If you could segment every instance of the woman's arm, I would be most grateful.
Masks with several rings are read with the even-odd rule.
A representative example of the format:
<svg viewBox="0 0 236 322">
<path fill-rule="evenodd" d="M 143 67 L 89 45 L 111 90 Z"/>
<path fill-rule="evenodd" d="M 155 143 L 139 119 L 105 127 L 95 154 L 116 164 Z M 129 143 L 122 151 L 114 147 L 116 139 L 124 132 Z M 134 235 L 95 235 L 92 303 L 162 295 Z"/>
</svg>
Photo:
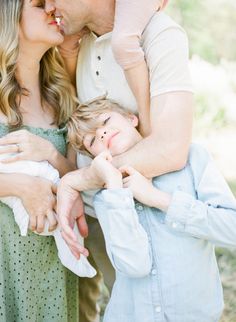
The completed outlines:
<svg viewBox="0 0 236 322">
<path fill-rule="evenodd" d="M 1 147 L 0 153 L 14 153 L 15 155 L 3 161 L 4 163 L 13 162 L 21 160 L 43 161 L 46 160 L 55 168 L 59 171 L 60 176 L 64 175 L 68 172 L 76 169 L 76 160 L 75 153 L 69 145 L 68 150 L 67 156 L 69 157 L 64 157 L 54 146 L 51 142 L 36 135 L 31 133 L 25 129 L 10 133 L 0 139 L 0 145 L 6 145 L 6 148 Z"/>
</svg>

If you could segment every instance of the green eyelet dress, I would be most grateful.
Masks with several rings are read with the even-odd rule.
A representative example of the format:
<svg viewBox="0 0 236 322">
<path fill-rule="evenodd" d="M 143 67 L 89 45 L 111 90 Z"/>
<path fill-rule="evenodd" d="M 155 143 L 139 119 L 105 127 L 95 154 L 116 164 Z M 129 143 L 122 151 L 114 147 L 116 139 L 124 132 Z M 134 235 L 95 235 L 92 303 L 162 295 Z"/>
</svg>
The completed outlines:
<svg viewBox="0 0 236 322">
<path fill-rule="evenodd" d="M 2 203 L 0 203 L 0 322 L 79 322 L 78 314 L 79 310 L 78 303 L 78 277 L 62 266 L 57 255 L 57 251 L 53 236 L 40 236 L 33 233 L 29 232 L 27 237 L 20 236 L 19 229 L 15 223 L 11 209 Z M 46 129 L 23 126 L 23 128 L 52 142 L 57 149 L 64 155 L 66 151 L 65 134 L 65 129 Z M 0 124 L 0 138 L 9 132 L 8 126 Z"/>
</svg>

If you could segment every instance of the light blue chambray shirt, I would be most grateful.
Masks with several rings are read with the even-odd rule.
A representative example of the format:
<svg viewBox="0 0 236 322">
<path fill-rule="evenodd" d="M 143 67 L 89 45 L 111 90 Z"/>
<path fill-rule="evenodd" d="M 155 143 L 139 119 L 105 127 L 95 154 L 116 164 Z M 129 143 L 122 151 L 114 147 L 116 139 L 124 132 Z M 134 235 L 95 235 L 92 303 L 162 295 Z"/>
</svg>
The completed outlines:
<svg viewBox="0 0 236 322">
<path fill-rule="evenodd" d="M 172 200 L 166 214 L 155 208 L 151 208 L 134 201 L 130 189 L 102 190 L 96 194 L 94 201 L 95 210 L 103 231 L 105 238 L 108 255 L 116 271 L 116 279 L 109 304 L 106 310 L 104 322 L 214 322 L 219 321 L 223 308 L 223 299 L 222 288 L 215 255 L 215 245 L 228 247 L 236 246 L 236 200 L 208 153 L 201 147 L 197 145 L 192 145 L 186 167 L 182 170 L 160 176 L 153 179 L 153 184 L 161 190 L 172 194 Z"/>
</svg>

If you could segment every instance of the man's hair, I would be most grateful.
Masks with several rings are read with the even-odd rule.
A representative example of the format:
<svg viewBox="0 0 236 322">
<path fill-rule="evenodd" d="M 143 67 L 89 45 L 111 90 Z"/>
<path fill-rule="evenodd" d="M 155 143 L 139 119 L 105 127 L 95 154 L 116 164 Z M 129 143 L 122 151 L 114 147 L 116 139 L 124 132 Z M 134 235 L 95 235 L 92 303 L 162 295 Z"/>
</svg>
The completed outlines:
<svg viewBox="0 0 236 322">
<path fill-rule="evenodd" d="M 85 135 L 90 134 L 95 134 L 97 128 L 101 127 L 103 125 L 101 121 L 99 121 L 99 116 L 105 113 L 110 112 L 116 112 L 126 117 L 132 114 L 120 106 L 120 105 L 113 101 L 108 99 L 104 96 L 103 96 L 79 105 L 77 108 L 69 118 L 67 125 L 68 131 L 68 140 L 69 142 L 75 150 L 91 156 L 89 152 L 86 149 L 83 143 Z"/>
</svg>

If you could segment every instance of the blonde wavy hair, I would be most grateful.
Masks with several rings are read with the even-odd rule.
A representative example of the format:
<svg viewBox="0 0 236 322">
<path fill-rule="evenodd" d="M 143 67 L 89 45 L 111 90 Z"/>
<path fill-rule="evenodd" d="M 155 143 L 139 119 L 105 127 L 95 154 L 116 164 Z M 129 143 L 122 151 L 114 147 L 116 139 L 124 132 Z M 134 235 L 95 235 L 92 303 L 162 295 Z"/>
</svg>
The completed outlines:
<svg viewBox="0 0 236 322">
<path fill-rule="evenodd" d="M 110 112 L 115 112 L 119 113 L 125 117 L 129 117 L 132 113 L 126 110 L 114 101 L 108 99 L 104 96 L 102 96 L 87 102 L 79 105 L 70 117 L 67 123 L 68 133 L 68 141 L 76 151 L 82 152 L 82 153 L 93 157 L 86 149 L 83 143 L 84 141 L 84 136 L 88 134 L 94 134 L 97 128 L 101 127 L 103 124 L 103 122 L 99 120 L 99 116 L 105 113 Z"/>
<path fill-rule="evenodd" d="M 16 67 L 19 50 L 19 26 L 21 18 L 24 0 L 0 0 L 0 110 L 7 118 L 9 127 L 19 128 L 22 124 L 22 116 L 19 110 L 20 99 L 22 95 L 28 95 L 27 89 L 22 88 L 16 78 Z M 76 100 L 73 94 L 73 88 L 65 71 L 62 59 L 56 48 L 51 48 L 43 56 L 40 63 L 40 89 L 42 98 L 42 102 L 46 103 L 52 110 L 54 118 L 54 124 L 59 125 L 66 122 L 76 106 Z"/>
</svg>

